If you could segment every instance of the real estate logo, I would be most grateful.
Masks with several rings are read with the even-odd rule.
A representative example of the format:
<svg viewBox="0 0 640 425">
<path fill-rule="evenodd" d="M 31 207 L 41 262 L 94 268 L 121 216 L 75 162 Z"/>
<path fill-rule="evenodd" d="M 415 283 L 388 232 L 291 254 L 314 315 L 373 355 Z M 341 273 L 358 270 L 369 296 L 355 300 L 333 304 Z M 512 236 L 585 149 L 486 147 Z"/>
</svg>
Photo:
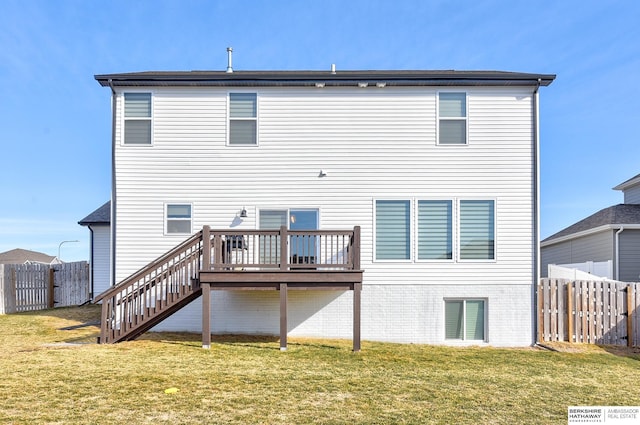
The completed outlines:
<svg viewBox="0 0 640 425">
<path fill-rule="evenodd" d="M 596 424 L 600 423 L 617 425 L 624 424 L 637 424 L 640 420 L 640 407 L 622 406 L 570 406 L 568 409 L 568 425 L 581 424 Z"/>
</svg>

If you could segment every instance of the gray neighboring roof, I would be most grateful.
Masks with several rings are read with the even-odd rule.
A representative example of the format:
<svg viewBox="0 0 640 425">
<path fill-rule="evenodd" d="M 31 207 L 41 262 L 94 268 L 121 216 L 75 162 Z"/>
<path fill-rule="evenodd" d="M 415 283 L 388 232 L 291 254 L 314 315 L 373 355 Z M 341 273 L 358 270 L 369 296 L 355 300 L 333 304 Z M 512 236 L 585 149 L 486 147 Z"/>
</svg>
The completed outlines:
<svg viewBox="0 0 640 425">
<path fill-rule="evenodd" d="M 624 190 L 630 187 L 632 187 L 638 184 L 640 184 L 640 174 L 639 174 L 635 176 L 618 185 L 613 188 L 615 190 Z"/>
<path fill-rule="evenodd" d="M 107 225 L 110 224 L 110 212 L 111 214 L 110 200 L 103 205 L 94 211 L 82 220 L 77 223 L 81 225 L 103 224 Z"/>
<path fill-rule="evenodd" d="M 57 258 L 40 252 L 17 248 L 15 249 L 0 253 L 0 264 L 24 264 L 27 262 L 50 264 Z"/>
<path fill-rule="evenodd" d="M 590 216 L 544 239 L 542 243 L 555 239 L 607 225 L 640 224 L 640 204 L 619 204 L 601 210 Z"/>
<path fill-rule="evenodd" d="M 548 86 L 555 78 L 555 74 L 539 74 L 499 71 L 416 70 L 367 70 L 361 71 L 339 70 L 334 73 L 330 71 L 235 71 L 231 73 L 223 71 L 153 71 L 95 75 L 95 79 L 103 86 L 264 86 L 313 86 L 317 83 L 324 83 L 327 87 L 336 86 L 355 86 L 359 83 L 368 82 L 374 89 L 379 82 L 391 86 L 446 86 L 450 85 L 463 86 L 485 85 L 504 86 Z"/>
</svg>

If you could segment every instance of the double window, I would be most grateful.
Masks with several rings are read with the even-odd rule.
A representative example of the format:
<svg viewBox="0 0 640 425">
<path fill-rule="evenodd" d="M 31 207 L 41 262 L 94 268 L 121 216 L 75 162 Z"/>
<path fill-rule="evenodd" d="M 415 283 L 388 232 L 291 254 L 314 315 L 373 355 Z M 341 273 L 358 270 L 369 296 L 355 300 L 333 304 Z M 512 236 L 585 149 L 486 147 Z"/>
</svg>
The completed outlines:
<svg viewBox="0 0 640 425">
<path fill-rule="evenodd" d="M 438 143 L 441 145 L 467 145 L 467 95 L 463 92 L 440 92 L 438 96 Z"/>
<path fill-rule="evenodd" d="M 412 260 L 412 238 L 416 238 L 416 260 L 451 260 L 455 259 L 454 246 L 454 237 L 458 231 L 457 260 L 495 260 L 495 200 L 461 200 L 456 203 L 452 200 L 417 200 L 414 214 L 411 200 L 376 200 L 375 205 L 375 260 Z M 457 230 L 454 227 L 454 206 L 457 206 Z"/>
<path fill-rule="evenodd" d="M 152 98 L 150 93 L 124 93 L 124 135 L 123 144 L 130 145 L 152 145 Z"/>
<path fill-rule="evenodd" d="M 486 315 L 485 300 L 481 299 L 460 299 L 458 300 L 445 300 L 445 339 L 450 340 L 477 341 L 486 341 L 485 330 Z"/>
<path fill-rule="evenodd" d="M 253 146 L 257 145 L 257 97 L 256 93 L 229 93 L 229 145 L 248 146 Z"/>
<path fill-rule="evenodd" d="M 192 230 L 192 208 L 191 204 L 166 204 L 166 234 L 190 234 Z"/>
</svg>

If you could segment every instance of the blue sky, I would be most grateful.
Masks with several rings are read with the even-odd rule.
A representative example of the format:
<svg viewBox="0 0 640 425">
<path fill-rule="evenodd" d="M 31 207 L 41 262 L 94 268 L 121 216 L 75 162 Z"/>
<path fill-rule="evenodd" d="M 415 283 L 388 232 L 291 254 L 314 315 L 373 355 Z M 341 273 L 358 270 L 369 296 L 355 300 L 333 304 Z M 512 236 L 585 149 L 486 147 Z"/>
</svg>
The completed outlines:
<svg viewBox="0 0 640 425">
<path fill-rule="evenodd" d="M 495 70 L 558 74 L 554 84 L 541 90 L 541 232 L 543 238 L 607 206 L 622 203 L 622 194 L 610 188 L 640 173 L 640 140 L 636 128 L 640 121 L 640 4 L 637 0 L 617 1 L 573 0 L 433 1 L 323 0 L 275 1 L 64 1 L 3 0 L 0 16 L 0 183 L 0 252 L 19 247 L 57 255 L 62 240 L 80 240 L 60 247 L 63 261 L 89 259 L 89 231 L 76 223 L 110 198 L 110 93 L 92 78 L 96 74 L 157 70 L 225 70 L 227 46 L 233 46 L 235 70 L 325 70 L 334 62 L 338 69 L 428 69 Z"/>
</svg>

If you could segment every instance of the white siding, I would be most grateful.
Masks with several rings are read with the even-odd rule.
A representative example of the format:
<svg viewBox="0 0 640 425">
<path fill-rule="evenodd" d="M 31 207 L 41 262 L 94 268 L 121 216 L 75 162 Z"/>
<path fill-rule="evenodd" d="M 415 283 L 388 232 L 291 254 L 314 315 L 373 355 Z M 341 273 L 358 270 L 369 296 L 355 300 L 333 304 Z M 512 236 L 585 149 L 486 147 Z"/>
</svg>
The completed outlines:
<svg viewBox="0 0 640 425">
<path fill-rule="evenodd" d="M 110 273 L 110 225 L 91 225 L 93 237 L 92 256 L 92 275 L 93 295 L 94 297 L 105 291 L 111 286 Z"/>
<path fill-rule="evenodd" d="M 629 188 L 624 191 L 624 203 L 627 204 L 640 204 L 640 184 L 636 185 L 636 186 Z"/>
<path fill-rule="evenodd" d="M 243 206 L 249 211 L 240 227 L 255 228 L 259 208 L 319 208 L 321 229 L 362 227 L 362 266 L 365 271 L 365 285 L 462 286 L 513 285 L 531 288 L 533 276 L 532 202 L 533 160 L 531 89 L 519 88 L 467 88 L 469 107 L 469 142 L 467 146 L 437 146 L 436 141 L 436 88 L 402 88 L 328 88 L 321 89 L 265 88 L 258 89 L 259 147 L 226 147 L 226 90 L 213 88 L 184 89 L 160 88 L 153 90 L 153 146 L 121 146 L 120 141 L 121 116 L 118 116 L 116 135 L 116 204 L 117 226 L 116 281 L 120 280 L 180 242 L 184 236 L 164 236 L 164 202 L 192 202 L 194 232 L 206 223 L 214 228 L 229 228 Z M 496 199 L 496 260 L 481 262 L 398 262 L 373 261 L 373 200 L 386 199 Z M 375 316 L 374 330 L 388 318 Z M 318 178 L 321 169 L 328 175 Z"/>
<path fill-rule="evenodd" d="M 542 276 L 546 277 L 548 264 L 562 264 L 581 263 L 589 261 L 600 262 L 614 260 L 614 232 L 609 230 L 554 244 L 541 248 L 541 272 Z"/>
</svg>

